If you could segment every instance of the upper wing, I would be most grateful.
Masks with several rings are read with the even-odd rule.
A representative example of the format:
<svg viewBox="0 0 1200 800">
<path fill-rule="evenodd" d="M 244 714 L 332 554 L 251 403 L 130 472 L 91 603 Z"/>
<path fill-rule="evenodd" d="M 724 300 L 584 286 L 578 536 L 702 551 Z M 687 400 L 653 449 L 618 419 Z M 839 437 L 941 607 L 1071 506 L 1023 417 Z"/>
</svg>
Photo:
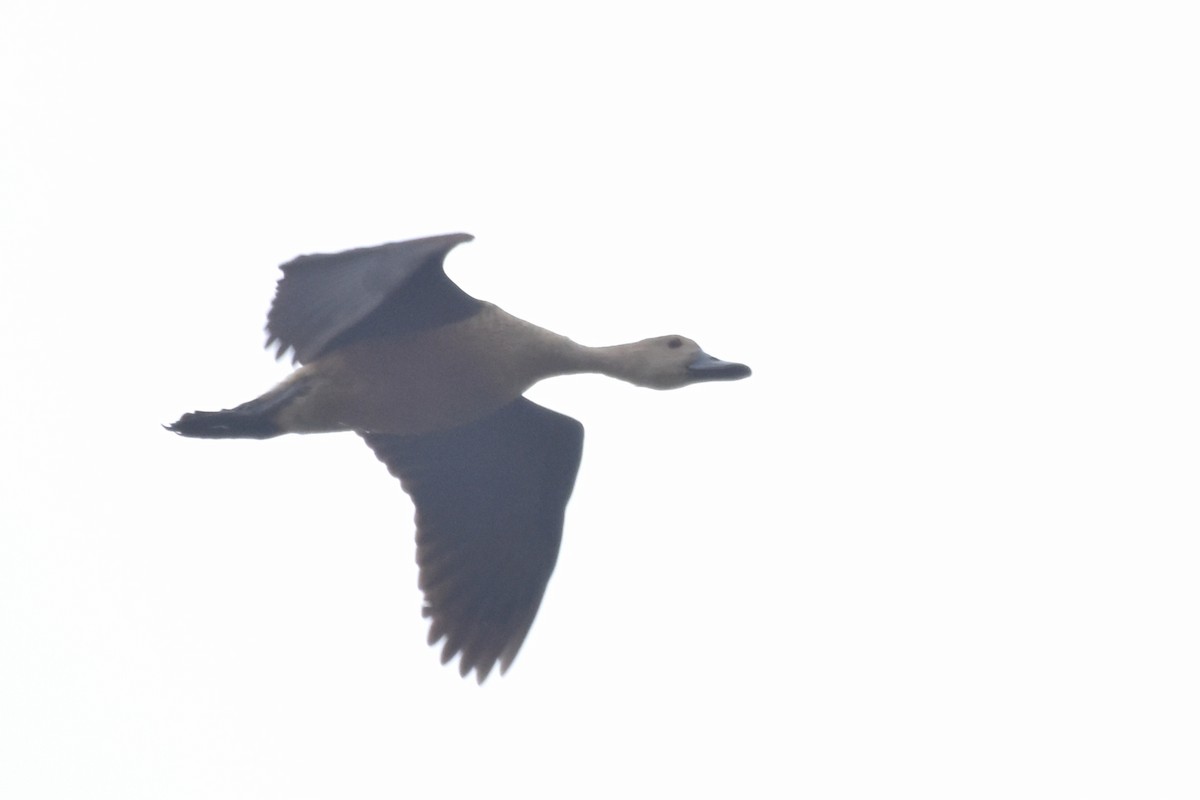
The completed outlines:
<svg viewBox="0 0 1200 800">
<path fill-rule="evenodd" d="M 363 338 L 416 331 L 434 327 L 470 317 L 481 305 L 455 285 L 441 269 L 445 255 L 456 245 L 474 239 L 470 234 L 458 233 L 355 249 L 339 253 L 301 256 L 280 267 L 283 271 L 268 318 L 268 347 L 277 342 L 277 358 L 291 347 L 295 361 L 308 362 L 332 350 Z"/>
<path fill-rule="evenodd" d="M 432 618 L 429 644 L 447 638 L 441 654 L 443 664 L 461 651 L 459 670 L 464 676 L 474 668 L 481 683 L 498 660 L 502 674 L 511 664 L 530 629 L 556 561 L 561 541 L 565 508 L 573 488 L 582 453 L 583 426 L 577 421 L 520 398 L 492 415 L 453 430 L 418 436 L 363 434 L 364 439 L 412 497 L 416 508 L 417 554 L 426 615 Z"/>
</svg>

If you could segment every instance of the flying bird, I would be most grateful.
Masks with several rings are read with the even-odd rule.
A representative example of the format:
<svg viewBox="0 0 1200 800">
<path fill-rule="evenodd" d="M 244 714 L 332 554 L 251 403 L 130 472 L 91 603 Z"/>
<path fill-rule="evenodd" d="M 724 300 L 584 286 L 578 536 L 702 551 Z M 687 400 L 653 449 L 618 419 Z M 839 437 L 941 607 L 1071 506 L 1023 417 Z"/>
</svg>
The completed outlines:
<svg viewBox="0 0 1200 800">
<path fill-rule="evenodd" d="M 670 389 L 705 381 L 741 379 L 751 374 L 748 366 L 712 358 L 692 340 L 675 334 L 607 347 L 588 347 L 517 318 L 464 292 L 444 273 L 443 262 L 450 249 L 474 237 L 457 233 L 326 254 L 301 256 L 283 265 L 267 324 L 268 347 L 275 346 L 277 359 L 289 352 L 300 367 L 266 394 L 227 410 L 187 412 L 167 429 L 187 437 L 268 439 L 282 434 L 352 431 L 361 436 L 414 501 L 419 578 L 431 646 L 444 639 L 442 663 L 458 655 L 461 675 L 474 671 L 481 684 L 498 662 L 503 674 L 514 660 L 534 620 L 559 552 L 565 511 L 582 457 L 583 428 L 579 421 L 531 402 L 522 395 L 542 378 L 577 373 L 600 373 L 644 387 Z"/>
</svg>

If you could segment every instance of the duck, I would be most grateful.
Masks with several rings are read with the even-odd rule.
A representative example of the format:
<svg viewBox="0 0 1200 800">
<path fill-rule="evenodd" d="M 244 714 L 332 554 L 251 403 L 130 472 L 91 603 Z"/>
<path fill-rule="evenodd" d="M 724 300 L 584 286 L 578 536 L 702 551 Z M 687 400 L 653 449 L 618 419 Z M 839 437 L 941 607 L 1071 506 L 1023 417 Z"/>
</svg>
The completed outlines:
<svg viewBox="0 0 1200 800">
<path fill-rule="evenodd" d="M 523 394 L 544 378 L 594 372 L 649 389 L 668 390 L 703 382 L 738 380 L 752 374 L 748 365 L 714 358 L 685 336 L 670 335 L 610 346 L 590 347 L 515 317 L 466 293 L 447 276 L 443 265 L 451 249 L 475 238 L 463 232 L 304 256 L 285 262 L 266 321 L 267 345 L 279 360 L 289 353 L 297 369 L 264 394 L 227 410 L 187 412 L 165 428 L 184 437 L 267 439 L 286 434 L 353 432 L 360 436 L 412 499 L 423 616 L 430 620 L 428 644 L 442 644 L 442 664 L 456 657 L 463 678 L 473 670 L 481 685 L 498 663 L 500 675 L 508 670 L 529 633 L 555 566 L 562 541 L 565 512 L 581 461 L 584 432 L 581 422 L 528 400 Z"/>
</svg>

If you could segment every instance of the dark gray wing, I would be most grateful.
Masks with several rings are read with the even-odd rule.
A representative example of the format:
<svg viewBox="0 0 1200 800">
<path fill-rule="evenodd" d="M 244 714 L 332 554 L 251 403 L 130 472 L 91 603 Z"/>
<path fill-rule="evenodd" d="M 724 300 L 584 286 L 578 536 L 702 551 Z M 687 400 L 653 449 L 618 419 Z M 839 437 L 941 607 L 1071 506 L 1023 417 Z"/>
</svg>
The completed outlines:
<svg viewBox="0 0 1200 800">
<path fill-rule="evenodd" d="M 268 317 L 268 347 L 277 343 L 277 358 L 291 347 L 294 361 L 306 363 L 326 353 L 360 339 L 411 332 L 436 327 L 469 317 L 480 309 L 480 303 L 462 291 L 445 275 L 442 265 L 446 254 L 456 245 L 474 239 L 470 234 L 458 233 L 356 249 L 338 253 L 301 256 L 285 264 Z"/>
<path fill-rule="evenodd" d="M 561 541 L 565 508 L 572 491 L 582 454 L 583 425 L 572 419 L 520 398 L 492 415 L 453 430 L 418 436 L 363 434 L 364 439 L 412 498 L 416 508 L 417 554 L 426 615 L 432 619 L 428 643 L 446 639 L 441 656 L 443 664 L 461 652 L 459 668 L 463 677 L 473 668 L 481 684 L 498 660 L 502 674 L 510 666 L 530 629 L 556 561 Z"/>
</svg>

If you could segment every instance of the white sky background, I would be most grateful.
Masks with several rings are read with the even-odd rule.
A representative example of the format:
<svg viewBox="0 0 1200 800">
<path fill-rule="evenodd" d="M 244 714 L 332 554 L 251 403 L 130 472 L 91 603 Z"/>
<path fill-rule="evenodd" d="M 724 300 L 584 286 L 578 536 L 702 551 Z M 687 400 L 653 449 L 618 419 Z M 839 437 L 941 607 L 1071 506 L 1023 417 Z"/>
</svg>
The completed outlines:
<svg viewBox="0 0 1200 800">
<path fill-rule="evenodd" d="M 0 487 L 0 797 L 220 798 L 690 796 L 861 798 L 1196 797 L 1200 790 L 1200 548 L 1197 318 L 1200 32 L 1187 3 L 1042 3 L 578 3 L 207 4 L 6 2 L 0 27 Z M 755 369 L 753 379 L 660 394 L 589 376 L 541 384 L 532 397 L 585 423 L 589 436 L 558 567 L 531 635 L 509 674 L 477 688 L 425 647 L 407 497 L 353 435 L 242 442 L 186 441 L 157 427 L 188 410 L 226 407 L 252 397 L 288 372 L 259 347 L 279 264 L 297 255 L 459 230 L 479 237 L 453 254 L 448 271 L 468 292 L 590 345 L 678 332 Z"/>
</svg>

